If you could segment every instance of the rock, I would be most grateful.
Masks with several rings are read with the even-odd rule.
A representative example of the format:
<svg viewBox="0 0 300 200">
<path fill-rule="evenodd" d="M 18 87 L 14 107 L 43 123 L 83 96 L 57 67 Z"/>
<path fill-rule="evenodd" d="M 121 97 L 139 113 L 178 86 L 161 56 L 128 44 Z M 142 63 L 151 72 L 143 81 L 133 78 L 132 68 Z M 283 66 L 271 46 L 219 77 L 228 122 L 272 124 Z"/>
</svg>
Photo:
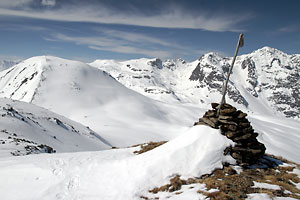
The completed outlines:
<svg viewBox="0 0 300 200">
<path fill-rule="evenodd" d="M 251 126 L 250 123 L 251 122 L 242 122 L 238 123 L 239 127 L 242 128 L 249 128 Z"/>
<path fill-rule="evenodd" d="M 234 132 L 228 131 L 226 132 L 225 133 L 226 137 L 230 139 L 236 136 L 236 133 Z"/>
<path fill-rule="evenodd" d="M 218 118 L 210 117 L 209 119 L 214 123 L 217 125 L 219 124 L 219 122 Z"/>
<path fill-rule="evenodd" d="M 235 159 L 242 160 L 242 156 L 238 153 L 236 152 L 234 152 L 230 155 Z"/>
<path fill-rule="evenodd" d="M 248 115 L 247 114 L 242 112 L 238 114 L 237 118 L 240 119 L 244 118 Z"/>
<path fill-rule="evenodd" d="M 242 133 L 241 131 L 237 131 L 231 132 L 233 131 L 227 131 L 226 133 L 225 131 L 226 138 L 227 136 L 230 140 L 231 139 L 238 136 Z"/>
<path fill-rule="evenodd" d="M 250 122 L 246 118 L 247 114 L 242 112 L 241 110 L 238 110 L 229 104 L 224 104 L 220 110 L 220 114 L 217 118 L 217 113 L 220 106 L 218 103 L 211 103 L 213 110 L 209 110 L 205 113 L 203 117 L 199 119 L 199 122 L 196 122 L 195 125 L 207 125 L 213 128 L 220 128 L 223 135 L 235 142 L 235 147 L 229 147 L 224 150 L 224 156 L 229 154 L 236 160 L 239 165 L 243 167 L 247 167 L 257 162 L 263 156 L 266 149 L 264 145 L 257 140 L 258 133 L 254 132 Z"/>
<path fill-rule="evenodd" d="M 216 117 L 216 113 L 212 110 L 210 110 L 206 112 L 205 115 L 205 116 L 210 117 Z"/>
<path fill-rule="evenodd" d="M 237 126 L 238 124 L 236 122 L 229 120 L 218 119 L 220 120 L 218 121 L 224 124 L 234 125 Z"/>
<path fill-rule="evenodd" d="M 232 107 L 233 108 L 229 108 L 221 109 L 220 112 L 221 115 L 231 115 L 235 113 L 236 112 L 236 108 Z"/>
<path fill-rule="evenodd" d="M 225 103 L 223 104 L 222 105 L 221 110 L 224 109 L 229 109 L 234 108 L 232 105 Z M 220 108 L 220 105 L 219 105 L 215 108 L 218 109 Z"/>
<path fill-rule="evenodd" d="M 216 109 L 219 104 L 217 103 L 211 103 L 212 108 L 215 109 Z"/>
<path fill-rule="evenodd" d="M 197 122 L 196 123 L 195 121 L 194 126 L 199 125 L 207 125 L 207 124 L 201 121 Z"/>
<path fill-rule="evenodd" d="M 227 115 L 219 115 L 219 119 L 224 120 L 232 120 L 233 118 L 233 117 L 229 115 L 225 116 Z"/>
<path fill-rule="evenodd" d="M 233 141 L 237 141 L 246 140 L 250 138 L 250 137 L 254 135 L 251 134 L 249 133 L 244 135 L 243 135 L 239 137 L 234 138 Z"/>
<path fill-rule="evenodd" d="M 253 133 L 254 131 L 252 127 L 251 126 L 247 128 L 244 128 L 242 131 L 244 134 Z"/>
<path fill-rule="evenodd" d="M 237 126 L 233 125 L 223 124 L 225 125 L 221 125 L 221 130 L 224 131 L 229 131 L 227 130 L 232 131 L 236 131 L 237 130 Z"/>
<path fill-rule="evenodd" d="M 207 124 L 214 128 L 218 127 L 217 126 L 215 123 L 208 118 L 206 117 L 201 118 L 202 121 Z"/>
<path fill-rule="evenodd" d="M 261 154 L 262 152 L 262 150 L 260 149 L 252 149 L 249 151 L 253 154 Z"/>
</svg>

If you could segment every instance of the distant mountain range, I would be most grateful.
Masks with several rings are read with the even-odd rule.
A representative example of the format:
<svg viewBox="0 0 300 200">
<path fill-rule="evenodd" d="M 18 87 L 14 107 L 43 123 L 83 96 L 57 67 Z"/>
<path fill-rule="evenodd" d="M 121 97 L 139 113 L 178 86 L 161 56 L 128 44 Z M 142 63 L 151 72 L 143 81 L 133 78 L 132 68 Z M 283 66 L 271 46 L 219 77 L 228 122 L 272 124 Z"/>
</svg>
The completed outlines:
<svg viewBox="0 0 300 200">
<path fill-rule="evenodd" d="M 107 73 L 103 71 L 81 62 L 49 56 L 38 56 L 26 60 L 6 70 L 0 72 L 0 97 L 4 97 L 12 99 L 31 103 L 50 110 L 87 126 L 94 130 L 107 140 L 113 146 L 128 146 L 147 141 L 156 140 L 160 138 L 168 139 L 180 133 L 182 128 L 192 125 L 195 119 L 190 111 L 194 107 L 190 106 L 180 106 L 164 104 L 146 97 L 122 85 Z M 180 114 L 172 114 L 179 111 L 187 113 L 186 119 L 181 119 Z M 151 124 L 156 124 L 150 128 L 146 129 L 144 128 L 152 125 Z M 157 131 L 163 129 L 165 132 Z M 172 124 L 177 121 L 176 125 Z"/>
<path fill-rule="evenodd" d="M 0 105 L 1 117 L 0 142 L 4 142 L 3 146 L 10 144 L 17 144 L 8 146 L 3 154 L 14 152 L 20 155 L 44 152 L 53 149 L 59 152 L 67 152 L 106 149 L 114 146 L 124 147 L 149 141 L 169 140 L 177 136 L 189 127 L 210 107 L 210 103 L 220 101 L 222 85 L 232 58 L 223 57 L 215 53 L 207 53 L 194 62 L 187 62 L 181 59 L 163 61 L 159 59 L 141 59 L 124 61 L 104 60 L 97 60 L 90 64 L 49 56 L 32 57 L 0 72 Z M 227 101 L 239 108 L 258 117 L 262 116 L 300 118 L 300 108 L 299 95 L 300 55 L 288 55 L 278 50 L 269 47 L 265 47 L 246 55 L 238 56 L 230 80 Z M 17 100 L 27 102 L 32 104 L 17 102 L 11 100 Z M 77 125 L 76 123 L 84 124 L 85 126 Z"/>
<path fill-rule="evenodd" d="M 124 61 L 120 62 L 112 60 L 97 60 L 89 64 L 110 73 L 114 78 L 127 87 L 136 91 L 144 95 L 163 102 L 174 102 L 203 104 L 206 105 L 211 102 L 220 101 L 222 86 L 224 80 L 232 59 L 231 57 L 223 57 L 215 53 L 207 53 L 194 62 L 187 62 L 181 59 L 163 61 L 159 59 L 141 59 Z M 299 94 L 300 76 L 300 54 L 290 55 L 273 48 L 265 47 L 248 54 L 238 56 L 230 79 L 228 91 L 229 103 L 237 103 L 242 105 L 248 110 L 259 113 L 270 113 L 268 114 L 280 113 L 287 117 L 300 118 L 300 98 Z"/>
<path fill-rule="evenodd" d="M 0 60 L 0 71 L 7 69 L 21 62 L 21 60 L 10 60 L 6 59 L 4 60 Z"/>
</svg>

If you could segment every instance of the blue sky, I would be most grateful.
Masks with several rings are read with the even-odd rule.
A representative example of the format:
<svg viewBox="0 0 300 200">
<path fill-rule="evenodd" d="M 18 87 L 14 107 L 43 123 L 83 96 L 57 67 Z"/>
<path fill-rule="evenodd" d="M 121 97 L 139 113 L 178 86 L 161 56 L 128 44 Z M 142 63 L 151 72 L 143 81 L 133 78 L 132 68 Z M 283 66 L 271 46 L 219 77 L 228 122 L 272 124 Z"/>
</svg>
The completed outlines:
<svg viewBox="0 0 300 200">
<path fill-rule="evenodd" d="M 251 52 L 264 46 L 276 48 L 290 54 L 300 53 L 300 0 L 290 0 L 283 1 L 275 0 L 190 0 L 4 0 L 0 0 L 0 59 L 8 58 L 18 58 L 22 59 L 40 55 L 51 55 L 88 62 L 97 59 L 116 59 L 121 60 L 145 57 L 150 58 L 156 57 L 164 59 L 169 58 L 182 58 L 190 61 L 198 59 L 202 54 L 213 51 L 225 56 L 232 56 L 236 45 L 239 33 L 243 31 L 245 39 L 245 46 L 240 50 L 241 54 Z"/>
</svg>

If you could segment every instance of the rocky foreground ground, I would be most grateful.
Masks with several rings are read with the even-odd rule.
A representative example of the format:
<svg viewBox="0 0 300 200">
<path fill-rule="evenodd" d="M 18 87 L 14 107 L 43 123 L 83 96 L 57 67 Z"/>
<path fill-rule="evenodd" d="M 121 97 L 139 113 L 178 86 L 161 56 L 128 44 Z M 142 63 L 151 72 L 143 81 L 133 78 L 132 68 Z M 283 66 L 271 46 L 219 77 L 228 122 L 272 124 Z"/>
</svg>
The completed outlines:
<svg viewBox="0 0 300 200">
<path fill-rule="evenodd" d="M 170 180 L 169 184 L 158 186 L 149 190 L 149 194 L 139 197 L 142 199 L 150 200 L 151 199 L 163 199 L 167 198 L 172 199 L 181 199 L 181 196 L 190 191 L 196 190 L 199 195 L 199 199 L 222 200 L 264 199 L 290 199 L 288 200 L 300 199 L 300 164 L 289 161 L 283 158 L 270 155 L 265 155 L 260 158 L 259 163 L 263 165 L 255 165 L 244 168 L 239 165 L 229 165 L 217 170 L 210 174 L 206 174 L 200 177 L 191 177 L 187 179 L 183 179 L 179 174 L 172 177 Z M 140 144 L 141 150 L 133 152 L 136 154 L 144 153 L 165 143 L 166 142 L 149 142 L 151 143 Z M 263 163 L 273 163 L 273 166 L 264 165 Z"/>
</svg>

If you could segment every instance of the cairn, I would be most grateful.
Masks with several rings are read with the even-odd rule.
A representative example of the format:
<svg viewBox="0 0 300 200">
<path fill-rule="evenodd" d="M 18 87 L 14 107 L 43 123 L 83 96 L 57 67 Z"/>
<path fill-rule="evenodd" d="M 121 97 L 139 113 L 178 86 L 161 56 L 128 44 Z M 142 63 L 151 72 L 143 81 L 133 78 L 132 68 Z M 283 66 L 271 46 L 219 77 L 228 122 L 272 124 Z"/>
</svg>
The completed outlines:
<svg viewBox="0 0 300 200">
<path fill-rule="evenodd" d="M 235 142 L 234 147 L 230 147 L 225 150 L 224 154 L 230 154 L 237 162 L 241 166 L 245 168 L 256 163 L 264 154 L 266 149 L 264 145 L 257 140 L 258 133 L 255 132 L 250 123 L 246 118 L 247 114 L 243 112 L 228 104 L 223 104 L 220 110 L 219 117 L 217 113 L 219 108 L 219 103 L 212 103 L 211 105 L 213 109 L 206 112 L 203 117 L 199 119 L 199 122 L 197 122 L 193 125 L 207 125 L 213 128 L 217 129 L 221 129 L 221 133 L 225 136 L 231 140 Z"/>
</svg>

